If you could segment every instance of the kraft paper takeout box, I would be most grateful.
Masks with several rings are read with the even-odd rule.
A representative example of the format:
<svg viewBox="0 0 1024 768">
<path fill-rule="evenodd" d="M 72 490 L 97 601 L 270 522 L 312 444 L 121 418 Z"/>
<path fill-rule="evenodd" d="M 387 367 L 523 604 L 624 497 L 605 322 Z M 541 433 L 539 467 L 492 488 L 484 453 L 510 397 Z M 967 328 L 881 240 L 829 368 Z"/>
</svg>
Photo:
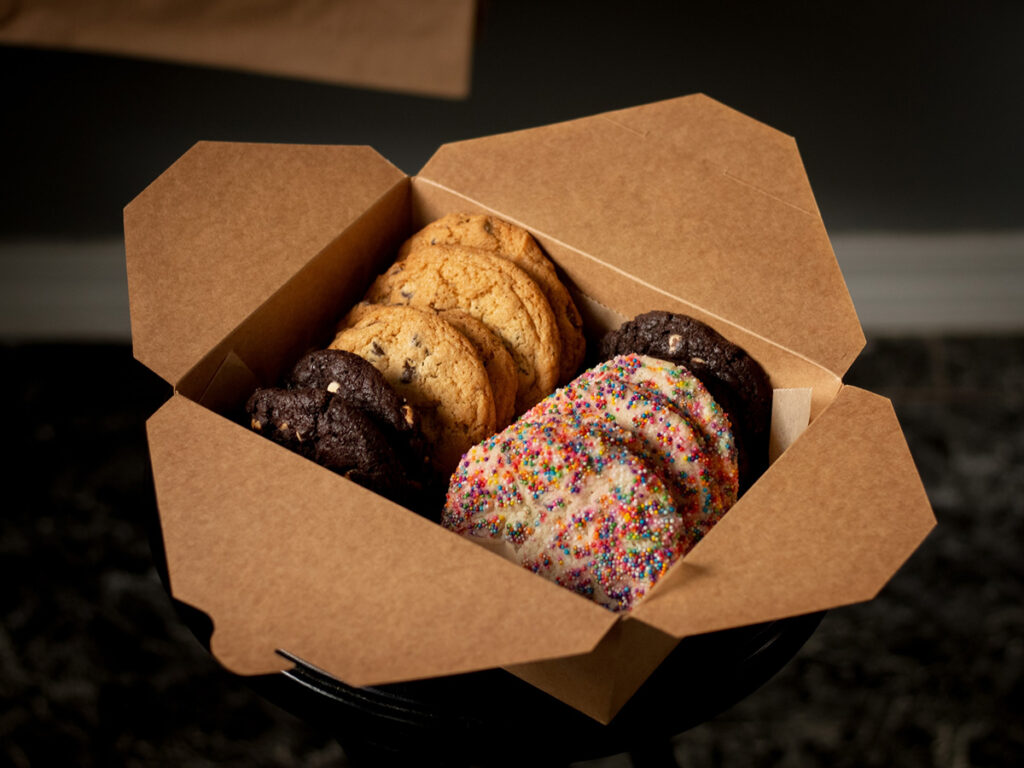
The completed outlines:
<svg viewBox="0 0 1024 768">
<path fill-rule="evenodd" d="M 356 687 L 502 667 L 606 723 L 682 637 L 870 600 L 935 525 L 933 516 L 890 402 L 840 379 L 865 342 L 792 138 L 699 94 L 548 126 L 443 145 L 418 175 L 410 179 L 369 147 L 197 143 L 124 210 L 134 355 L 176 388 L 147 426 L 172 593 L 213 618 L 212 653 L 229 669 L 246 675 L 288 668 L 280 648 Z M 452 211 L 487 211 L 527 227 L 557 264 L 584 313 L 591 339 L 624 319 L 653 308 L 690 313 L 744 347 L 764 365 L 775 387 L 811 389 L 809 426 L 720 522 L 627 617 L 615 615 L 288 451 L 232 420 L 255 386 L 273 384 L 302 352 L 328 343 L 334 323 L 389 263 L 402 240 L 425 222 Z"/>
</svg>

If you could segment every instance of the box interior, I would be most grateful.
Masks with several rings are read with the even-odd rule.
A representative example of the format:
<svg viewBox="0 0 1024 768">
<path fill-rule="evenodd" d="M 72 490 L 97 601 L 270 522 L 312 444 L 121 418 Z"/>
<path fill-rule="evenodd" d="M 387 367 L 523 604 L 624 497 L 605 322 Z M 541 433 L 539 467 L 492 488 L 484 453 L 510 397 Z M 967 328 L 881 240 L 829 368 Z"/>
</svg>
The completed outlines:
<svg viewBox="0 0 1024 768">
<path fill-rule="evenodd" d="M 389 267 L 402 241 L 430 221 L 455 211 L 503 214 L 423 179 L 413 178 L 397 186 L 313 258 L 190 371 L 176 387 L 179 393 L 234 421 L 244 422 L 244 404 L 256 386 L 274 386 L 305 351 L 328 346 L 339 320 L 364 293 L 375 276 Z M 686 300 L 626 274 L 571 246 L 533 230 L 534 236 L 555 264 L 581 312 L 590 352 L 604 333 L 637 314 L 653 308 L 688 314 L 705 322 L 748 351 L 765 367 L 774 388 L 798 388 L 811 390 L 811 422 L 833 401 L 841 386 L 841 379 L 829 370 L 758 335 L 717 316 Z M 529 229 L 529 222 L 516 222 Z"/>
</svg>

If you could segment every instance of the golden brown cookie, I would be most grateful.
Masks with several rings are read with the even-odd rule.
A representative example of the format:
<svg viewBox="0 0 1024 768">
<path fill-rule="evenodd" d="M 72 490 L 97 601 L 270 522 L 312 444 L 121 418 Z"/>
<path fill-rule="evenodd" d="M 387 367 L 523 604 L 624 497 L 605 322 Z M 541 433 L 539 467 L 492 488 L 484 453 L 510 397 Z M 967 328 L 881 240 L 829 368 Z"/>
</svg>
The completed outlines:
<svg viewBox="0 0 1024 768">
<path fill-rule="evenodd" d="M 516 364 L 518 383 L 515 412 L 521 413 L 552 391 L 558 383 L 561 342 L 554 316 L 546 298 L 536 283 L 522 270 L 509 261 L 479 250 L 458 246 L 436 246 L 426 246 L 411 253 L 377 278 L 365 297 L 370 303 L 403 304 L 439 310 L 461 309 L 485 324 L 502 340 Z"/>
<path fill-rule="evenodd" d="M 450 472 L 468 448 L 494 432 L 496 423 L 493 395 L 485 368 L 473 345 L 451 325 L 432 312 L 401 305 L 363 305 L 356 311 L 331 343 L 330 348 L 347 350 L 361 356 L 376 367 L 399 394 L 406 398 L 419 415 L 431 456 L 440 471 Z"/>
<path fill-rule="evenodd" d="M 561 338 L 560 383 L 565 383 L 574 377 L 585 356 L 585 343 L 580 315 L 568 291 L 558 277 L 554 266 L 530 234 L 522 228 L 493 216 L 482 214 L 452 213 L 429 224 L 406 241 L 399 251 L 398 260 L 403 259 L 414 250 L 427 245 L 461 245 L 491 252 L 511 261 L 526 272 L 541 287 L 555 316 Z"/>
<path fill-rule="evenodd" d="M 489 377 L 495 402 L 496 420 L 496 429 L 502 429 L 510 423 L 514 415 L 518 379 L 514 361 L 499 337 L 482 322 L 461 309 L 439 310 L 439 316 L 452 325 L 473 344 L 484 365 Z"/>
<path fill-rule="evenodd" d="M 452 309 L 436 311 L 437 315 L 450 324 L 470 341 L 484 365 L 490 382 L 495 404 L 496 429 L 503 429 L 513 419 L 518 381 L 514 361 L 499 337 L 483 323 L 462 310 Z M 353 324 L 378 305 L 361 302 L 352 308 L 339 326 L 338 330 Z"/>
</svg>

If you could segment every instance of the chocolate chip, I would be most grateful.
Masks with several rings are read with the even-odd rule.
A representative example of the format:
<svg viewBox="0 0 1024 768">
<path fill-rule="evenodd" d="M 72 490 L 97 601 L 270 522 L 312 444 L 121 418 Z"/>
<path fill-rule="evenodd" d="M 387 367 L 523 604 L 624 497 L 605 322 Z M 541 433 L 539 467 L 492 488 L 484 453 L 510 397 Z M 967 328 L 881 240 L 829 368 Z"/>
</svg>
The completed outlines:
<svg viewBox="0 0 1024 768">
<path fill-rule="evenodd" d="M 371 345 L 371 349 L 374 355 L 379 356 L 383 356 L 384 352 L 383 348 L 374 340 Z"/>
<path fill-rule="evenodd" d="M 408 300 L 412 298 L 413 297 L 413 293 L 411 291 L 401 290 L 400 295 L 404 298 Z"/>
<path fill-rule="evenodd" d="M 410 383 L 415 376 L 415 367 L 411 360 L 406 359 L 403 364 L 403 369 L 399 380 L 403 383 Z"/>
</svg>

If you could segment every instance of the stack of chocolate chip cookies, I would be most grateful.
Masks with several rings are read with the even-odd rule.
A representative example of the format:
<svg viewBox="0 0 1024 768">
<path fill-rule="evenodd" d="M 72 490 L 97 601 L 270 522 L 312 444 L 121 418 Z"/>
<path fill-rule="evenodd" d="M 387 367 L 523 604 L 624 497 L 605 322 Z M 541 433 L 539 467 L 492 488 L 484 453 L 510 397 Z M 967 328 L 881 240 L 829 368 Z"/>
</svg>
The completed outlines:
<svg viewBox="0 0 1024 768">
<path fill-rule="evenodd" d="M 574 375 L 582 363 L 585 347 L 580 314 L 550 261 L 527 231 L 487 214 L 451 214 L 426 226 L 402 245 L 395 263 L 373 283 L 362 301 L 346 315 L 330 348 L 351 351 L 372 363 L 419 414 L 432 463 L 447 476 L 468 448 L 502 428 Z"/>
</svg>

